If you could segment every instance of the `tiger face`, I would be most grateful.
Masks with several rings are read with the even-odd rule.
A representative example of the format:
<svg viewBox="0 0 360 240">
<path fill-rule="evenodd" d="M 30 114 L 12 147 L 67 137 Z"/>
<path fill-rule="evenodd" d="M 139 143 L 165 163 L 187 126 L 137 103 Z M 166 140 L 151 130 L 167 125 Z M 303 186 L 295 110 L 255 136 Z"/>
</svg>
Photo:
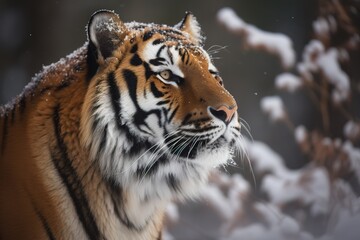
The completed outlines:
<svg viewBox="0 0 360 240">
<path fill-rule="evenodd" d="M 106 11 L 101 11 L 94 14 L 90 21 L 88 29 L 89 37 L 89 52 L 93 53 L 92 63 L 97 66 L 97 70 L 91 78 L 91 86 L 83 108 L 82 131 L 84 145 L 90 149 L 92 158 L 98 162 L 105 176 L 120 184 L 135 184 L 142 197 L 146 198 L 150 195 L 158 196 L 173 196 L 175 191 L 180 196 L 192 196 L 195 186 L 205 182 L 210 169 L 225 164 L 232 156 L 240 136 L 240 126 L 238 119 L 236 101 L 224 87 L 218 71 L 207 52 L 202 48 L 203 38 L 200 33 L 200 28 L 194 16 L 189 12 L 179 24 L 172 26 L 136 23 L 123 23 L 116 14 Z M 148 178 L 152 181 L 143 181 Z"/>
</svg>

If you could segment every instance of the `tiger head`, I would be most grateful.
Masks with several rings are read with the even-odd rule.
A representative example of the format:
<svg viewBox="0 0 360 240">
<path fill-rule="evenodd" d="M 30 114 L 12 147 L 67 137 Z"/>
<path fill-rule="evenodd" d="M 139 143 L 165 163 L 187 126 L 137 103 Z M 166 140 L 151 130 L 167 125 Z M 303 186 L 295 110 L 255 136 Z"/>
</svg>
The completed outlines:
<svg viewBox="0 0 360 240">
<path fill-rule="evenodd" d="M 236 101 L 224 87 L 223 82 L 209 55 L 202 47 L 204 39 L 197 21 L 191 13 L 187 13 L 181 22 L 173 27 L 155 24 L 144 24 L 135 22 L 123 23 L 115 13 L 103 10 L 95 13 L 90 20 L 88 27 L 88 65 L 92 67 L 89 90 L 83 108 L 82 133 L 85 146 L 90 149 L 92 158 L 98 161 L 105 176 L 120 184 L 137 182 L 138 188 L 143 188 L 144 197 L 154 191 L 154 185 L 158 186 L 159 195 L 180 191 L 183 195 L 191 195 L 191 188 L 205 181 L 211 168 L 224 164 L 231 159 L 240 135 Z M 153 185 L 146 185 L 149 181 Z"/>
</svg>

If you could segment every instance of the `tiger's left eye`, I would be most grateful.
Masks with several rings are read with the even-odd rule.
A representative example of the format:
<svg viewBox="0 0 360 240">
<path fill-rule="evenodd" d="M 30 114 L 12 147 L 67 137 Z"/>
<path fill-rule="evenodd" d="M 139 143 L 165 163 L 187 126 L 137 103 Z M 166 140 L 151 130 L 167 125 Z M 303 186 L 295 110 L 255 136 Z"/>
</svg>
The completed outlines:
<svg viewBox="0 0 360 240">
<path fill-rule="evenodd" d="M 174 74 L 173 73 L 171 70 L 163 70 L 157 74 L 157 77 L 166 84 L 171 84 L 177 86 L 181 85 L 181 84 L 184 80 L 184 79 Z"/>
<path fill-rule="evenodd" d="M 170 80 L 172 74 L 170 70 L 163 70 L 165 71 L 162 71 L 158 74 L 165 80 Z"/>
</svg>

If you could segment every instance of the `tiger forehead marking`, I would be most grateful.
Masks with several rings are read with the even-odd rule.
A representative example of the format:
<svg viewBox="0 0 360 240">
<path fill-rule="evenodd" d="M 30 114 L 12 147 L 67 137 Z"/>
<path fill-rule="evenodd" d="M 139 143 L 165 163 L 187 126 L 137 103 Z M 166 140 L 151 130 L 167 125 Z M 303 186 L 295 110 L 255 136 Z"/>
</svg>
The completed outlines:
<svg viewBox="0 0 360 240">
<path fill-rule="evenodd" d="M 9 181 L 0 183 L 0 231 L 4 239 L 103 239 L 161 239 L 164 210 L 169 201 L 176 199 L 182 200 L 196 196 L 214 168 L 225 164 L 239 148 L 240 132 L 236 101 L 224 87 L 220 75 L 203 46 L 204 38 L 196 18 L 189 12 L 176 26 L 136 23 L 123 23 L 117 14 L 103 9 L 92 16 L 87 27 L 88 41 L 83 47 L 40 73 L 13 104 L 0 110 L 0 177 Z M 17 218 L 21 212 L 30 213 L 24 218 Z M 22 151 L 17 150 L 19 145 L 23 147 Z"/>
<path fill-rule="evenodd" d="M 185 69 L 188 68 L 195 68 L 201 72 L 202 78 L 192 80 L 195 86 L 197 84 L 203 84 L 204 75 L 214 74 L 218 72 L 214 65 L 212 63 L 208 54 L 203 50 L 201 46 L 197 46 L 186 37 L 186 33 L 182 33 L 178 30 L 162 25 L 153 25 L 154 29 L 149 29 L 145 27 L 141 28 L 140 34 L 137 27 L 135 27 L 134 35 L 138 37 L 132 37 L 133 44 L 130 51 L 133 55 L 130 60 L 130 64 L 133 66 L 144 66 L 145 74 L 145 78 L 149 79 L 152 73 L 157 73 L 166 70 L 170 70 L 172 74 L 176 76 L 179 81 L 185 78 L 184 71 L 190 72 Z M 156 97 L 162 97 L 170 92 L 168 91 L 162 92 L 161 89 L 169 89 L 169 87 L 160 86 L 160 91 L 154 82 L 151 82 L 151 90 Z M 166 99 L 157 103 L 157 105 L 170 104 L 178 101 Z M 179 87 L 177 83 L 173 81 L 164 83 L 166 83 L 175 87 Z M 173 111 L 172 115 L 168 117 L 171 121 L 177 112 Z M 199 97 L 200 101 L 204 101 L 204 97 Z M 211 84 L 217 84 L 214 80 Z M 176 93 L 170 93 L 175 97 Z M 178 95 L 184 95 L 184 93 L 178 93 Z M 191 102 L 189 97 L 186 101 Z M 180 96 L 174 99 L 183 98 Z M 207 111 L 205 109 L 201 114 Z M 180 118 L 174 118 L 180 120 Z"/>
</svg>

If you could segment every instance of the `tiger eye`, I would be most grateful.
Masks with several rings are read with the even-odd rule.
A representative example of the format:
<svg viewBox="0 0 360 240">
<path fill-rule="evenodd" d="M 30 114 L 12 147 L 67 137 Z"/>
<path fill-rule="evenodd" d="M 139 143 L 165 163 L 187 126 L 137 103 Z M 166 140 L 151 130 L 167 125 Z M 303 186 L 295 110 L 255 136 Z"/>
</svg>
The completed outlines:
<svg viewBox="0 0 360 240">
<path fill-rule="evenodd" d="M 169 70 L 165 70 L 159 73 L 159 75 L 165 80 L 169 80 L 171 76 L 171 71 Z"/>
</svg>

